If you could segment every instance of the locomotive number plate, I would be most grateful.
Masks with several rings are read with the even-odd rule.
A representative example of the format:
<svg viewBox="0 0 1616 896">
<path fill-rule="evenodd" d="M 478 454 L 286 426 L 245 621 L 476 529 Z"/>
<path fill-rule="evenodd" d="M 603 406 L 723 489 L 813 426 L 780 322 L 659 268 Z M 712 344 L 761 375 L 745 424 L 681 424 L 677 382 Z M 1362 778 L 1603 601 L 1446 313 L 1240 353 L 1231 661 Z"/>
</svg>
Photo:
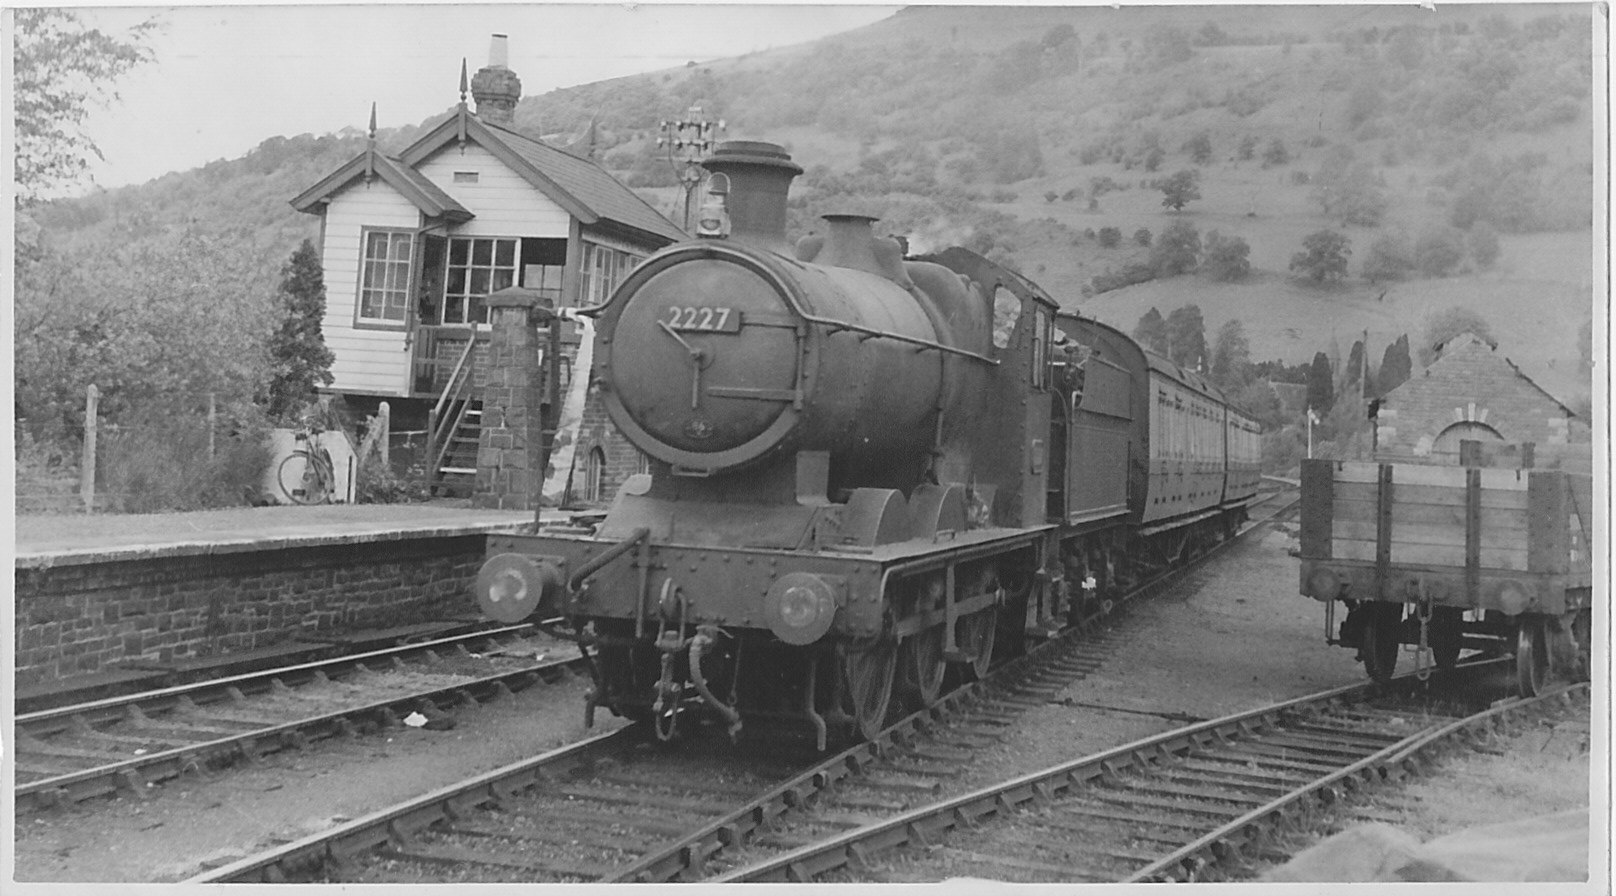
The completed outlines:
<svg viewBox="0 0 1616 896">
<path fill-rule="evenodd" d="M 728 307 L 698 306 L 671 306 L 668 311 L 668 316 L 665 322 L 671 329 L 680 331 L 737 333 L 741 330 L 742 316 L 740 312 Z"/>
</svg>

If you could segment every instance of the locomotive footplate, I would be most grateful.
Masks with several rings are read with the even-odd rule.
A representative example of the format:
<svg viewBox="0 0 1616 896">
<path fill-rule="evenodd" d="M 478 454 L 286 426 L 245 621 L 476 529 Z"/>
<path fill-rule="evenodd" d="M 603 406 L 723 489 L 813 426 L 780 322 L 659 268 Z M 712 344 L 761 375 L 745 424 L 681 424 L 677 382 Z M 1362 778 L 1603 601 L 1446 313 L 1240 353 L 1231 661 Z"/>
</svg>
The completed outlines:
<svg viewBox="0 0 1616 896">
<path fill-rule="evenodd" d="M 1043 530 L 980 529 L 887 545 L 812 552 L 656 543 L 643 529 L 615 542 L 574 534 L 492 535 L 477 595 L 485 612 L 507 621 L 516 614 L 591 648 L 596 658 L 590 705 L 654 723 L 660 736 L 673 737 L 682 711 L 699 708 L 738 732 L 742 715 L 789 715 L 811 723 L 823 744 L 826 721 L 850 720 L 867 734 L 879 729 L 894 691 L 916 690 L 927 702 L 936 698 L 944 662 L 960 663 L 983 675 L 992 657 L 999 615 L 1023 614 L 1041 554 Z"/>
</svg>

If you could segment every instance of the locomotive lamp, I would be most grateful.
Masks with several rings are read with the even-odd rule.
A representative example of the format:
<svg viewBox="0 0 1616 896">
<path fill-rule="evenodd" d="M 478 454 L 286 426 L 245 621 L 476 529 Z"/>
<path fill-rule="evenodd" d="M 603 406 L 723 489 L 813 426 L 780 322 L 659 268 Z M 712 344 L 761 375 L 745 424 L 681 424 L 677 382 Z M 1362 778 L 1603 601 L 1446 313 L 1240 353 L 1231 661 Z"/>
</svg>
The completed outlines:
<svg viewBox="0 0 1616 896">
<path fill-rule="evenodd" d="M 720 239 L 729 237 L 731 225 L 726 204 L 728 189 L 728 177 L 720 173 L 716 173 L 710 176 L 707 195 L 698 213 L 696 227 L 696 237 Z"/>
<path fill-rule="evenodd" d="M 770 587 L 764 602 L 764 614 L 771 631 L 782 641 L 788 644 L 801 645 L 812 643 L 825 635 L 830 629 L 837 611 L 837 589 L 826 577 L 811 573 L 793 572 L 781 577 Z"/>
</svg>

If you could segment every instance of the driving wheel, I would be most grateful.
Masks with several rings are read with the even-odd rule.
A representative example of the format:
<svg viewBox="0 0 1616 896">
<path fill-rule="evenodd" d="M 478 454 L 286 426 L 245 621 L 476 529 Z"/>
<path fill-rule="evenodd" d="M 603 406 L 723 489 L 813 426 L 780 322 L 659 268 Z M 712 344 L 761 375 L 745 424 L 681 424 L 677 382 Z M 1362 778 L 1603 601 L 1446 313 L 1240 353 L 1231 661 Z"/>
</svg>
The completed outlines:
<svg viewBox="0 0 1616 896">
<path fill-rule="evenodd" d="M 987 675 L 991 664 L 997 625 L 998 612 L 991 608 L 960 618 L 956 623 L 956 638 L 959 649 L 969 658 L 969 667 L 978 680 Z"/>
<path fill-rule="evenodd" d="M 850 645 L 843 651 L 842 664 L 844 679 L 844 708 L 853 719 L 860 734 L 866 739 L 874 739 L 884 728 L 890 705 L 897 664 L 897 646 L 891 642 L 878 641 L 861 645 Z"/>
<path fill-rule="evenodd" d="M 934 703 L 941 693 L 946 667 L 943 657 L 943 627 L 935 626 L 929 629 L 916 633 L 901 643 L 899 650 L 899 664 L 902 671 L 904 690 L 916 703 L 915 709 L 925 708 Z"/>
</svg>

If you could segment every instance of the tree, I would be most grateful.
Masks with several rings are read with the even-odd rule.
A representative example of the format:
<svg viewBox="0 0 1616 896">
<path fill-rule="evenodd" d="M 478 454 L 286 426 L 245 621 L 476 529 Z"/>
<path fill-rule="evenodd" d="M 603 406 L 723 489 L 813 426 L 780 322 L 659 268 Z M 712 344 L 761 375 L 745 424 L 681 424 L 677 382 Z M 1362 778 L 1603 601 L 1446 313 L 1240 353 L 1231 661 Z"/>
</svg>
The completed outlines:
<svg viewBox="0 0 1616 896">
<path fill-rule="evenodd" d="M 1381 189 L 1372 170 L 1367 164 L 1358 162 L 1336 170 L 1325 164 L 1313 178 L 1315 186 L 1312 197 L 1321 207 L 1326 216 L 1333 217 L 1344 225 L 1371 227 L 1379 226 L 1388 206 L 1388 201 Z"/>
<path fill-rule="evenodd" d="M 1317 352 L 1308 371 L 1307 386 L 1308 407 L 1322 418 L 1333 406 L 1335 398 L 1332 369 L 1327 355 L 1323 352 Z"/>
<path fill-rule="evenodd" d="M 1361 274 L 1372 283 L 1384 280 L 1401 279 L 1414 269 L 1414 260 L 1406 245 L 1406 236 L 1386 234 L 1379 237 L 1371 244 L 1362 263 Z"/>
<path fill-rule="evenodd" d="M 1196 134 L 1184 145 L 1184 149 L 1188 152 L 1193 163 L 1197 165 L 1203 165 L 1210 161 L 1213 151 L 1210 135 L 1208 131 L 1201 131 Z"/>
<path fill-rule="evenodd" d="M 1290 160 L 1291 156 L 1283 141 L 1278 138 L 1273 138 L 1264 151 L 1262 159 L 1264 168 L 1287 164 Z"/>
<path fill-rule="evenodd" d="M 1115 248 L 1120 244 L 1121 236 L 1121 228 L 1108 226 L 1100 228 L 1098 232 L 1097 238 L 1099 245 L 1103 248 Z"/>
<path fill-rule="evenodd" d="M 1438 356 L 1438 347 L 1444 345 L 1461 334 L 1470 333 L 1491 344 L 1496 344 L 1486 320 L 1477 313 L 1463 306 L 1451 306 L 1428 316 L 1419 357 L 1422 366 L 1428 366 Z"/>
<path fill-rule="evenodd" d="M 1167 227 L 1155 241 L 1150 254 L 1150 265 L 1159 277 L 1168 277 L 1194 270 L 1197 266 L 1201 247 L 1199 234 L 1187 220 L 1177 220 Z"/>
<path fill-rule="evenodd" d="M 1343 392 L 1351 391 L 1355 387 L 1361 387 L 1361 381 L 1365 357 L 1365 343 L 1361 340 L 1355 340 L 1350 350 L 1348 359 L 1342 372 Z"/>
<path fill-rule="evenodd" d="M 1464 259 L 1464 237 L 1462 232 L 1450 227 L 1438 227 L 1423 232 L 1415 243 L 1415 264 L 1421 272 L 1430 277 L 1446 276 Z"/>
<path fill-rule="evenodd" d="M 1376 378 L 1374 395 L 1384 396 L 1407 380 L 1411 374 L 1412 362 L 1407 334 L 1403 334 L 1395 341 L 1386 347 Z"/>
<path fill-rule="evenodd" d="M 1480 268 L 1489 268 L 1496 262 L 1501 250 L 1499 237 L 1496 231 L 1484 221 L 1478 221 L 1470 230 L 1466 240 L 1471 255 Z"/>
<path fill-rule="evenodd" d="M 1214 230 L 1209 233 L 1206 240 L 1202 268 L 1212 279 L 1222 282 L 1230 282 L 1244 279 L 1250 272 L 1249 245 L 1241 238 L 1236 236 L 1224 237 Z"/>
<path fill-rule="evenodd" d="M 1206 344 L 1203 318 L 1198 305 L 1190 304 L 1179 308 L 1170 313 L 1166 321 L 1166 331 L 1168 346 L 1167 357 L 1181 366 L 1191 369 L 1205 369 L 1208 353 Z"/>
<path fill-rule="evenodd" d="M 1316 283 L 1321 283 L 1327 279 L 1344 277 L 1347 272 L 1347 260 L 1350 255 L 1350 239 L 1332 230 L 1322 230 L 1309 235 L 1303 239 L 1304 251 L 1294 254 L 1290 264 L 1290 270 L 1301 272 Z"/>
<path fill-rule="evenodd" d="M 283 267 L 279 295 L 283 315 L 278 328 L 268 341 L 271 370 L 268 411 L 272 417 L 284 419 L 296 413 L 320 385 L 329 385 L 333 380 L 330 369 L 335 357 L 324 342 L 322 328 L 326 299 L 321 260 L 313 241 L 306 238 Z"/>
<path fill-rule="evenodd" d="M 90 156 L 100 157 L 100 150 L 83 128 L 92 108 L 117 100 L 115 82 L 136 66 L 153 58 L 144 41 L 156 23 L 147 21 L 118 38 L 84 26 L 76 14 L 61 8 L 14 8 L 14 73 L 12 84 L 15 107 L 15 141 L 14 174 L 18 203 L 27 206 L 42 200 L 47 194 L 78 181 L 88 170 Z"/>
<path fill-rule="evenodd" d="M 1163 356 L 1168 355 L 1168 333 L 1166 323 L 1156 307 L 1152 307 L 1140 318 L 1133 331 L 1132 338 L 1146 349 Z"/>
<path fill-rule="evenodd" d="M 1251 369 L 1249 345 L 1240 320 L 1231 319 L 1218 330 L 1212 350 L 1211 375 L 1212 381 L 1229 394 L 1236 393 L 1244 389 L 1249 382 Z"/>
<path fill-rule="evenodd" d="M 1184 169 L 1160 182 L 1160 188 L 1164 195 L 1163 206 L 1180 212 L 1188 202 L 1202 198 L 1198 189 L 1199 173 L 1196 169 Z"/>
</svg>

